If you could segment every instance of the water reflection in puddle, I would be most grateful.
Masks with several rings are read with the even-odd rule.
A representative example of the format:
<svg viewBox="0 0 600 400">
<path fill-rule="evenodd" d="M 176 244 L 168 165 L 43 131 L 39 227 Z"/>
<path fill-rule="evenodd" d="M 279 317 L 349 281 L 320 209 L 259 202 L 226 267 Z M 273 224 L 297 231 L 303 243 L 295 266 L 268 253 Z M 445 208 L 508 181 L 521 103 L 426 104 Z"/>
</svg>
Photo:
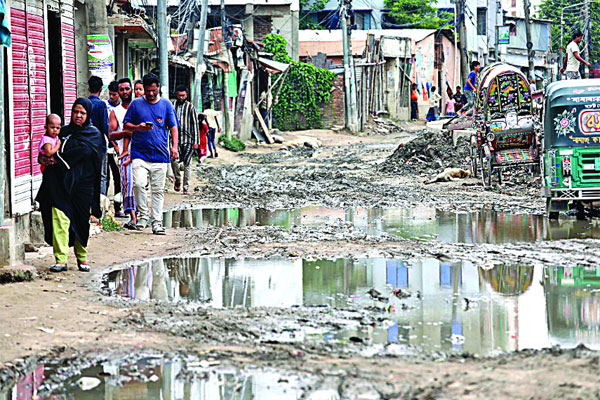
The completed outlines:
<svg viewBox="0 0 600 400">
<path fill-rule="evenodd" d="M 339 220 L 351 223 L 355 227 L 373 235 L 387 233 L 410 239 L 434 239 L 451 243 L 490 243 L 495 244 L 581 238 L 600 238 L 600 226 L 597 220 L 579 221 L 573 218 L 561 219 L 561 222 L 547 220 L 544 216 L 523 214 L 508 214 L 485 210 L 471 213 L 452 213 L 425 207 L 406 209 L 357 208 L 344 210 L 338 210 L 321 207 L 307 207 L 302 209 L 269 211 L 262 209 L 225 208 L 220 209 L 204 208 L 177 209 L 164 212 L 164 223 L 166 227 L 182 227 L 223 226 L 229 224 L 238 227 L 256 225 L 289 227 L 301 225 L 314 227 L 327 223 L 334 223 Z"/>
<path fill-rule="evenodd" d="M 164 399 L 229 400 L 272 399 L 295 400 L 306 394 L 297 378 L 266 371 L 246 370 L 242 372 L 233 368 L 227 369 L 211 369 L 201 366 L 202 362 L 186 362 L 179 360 L 164 360 L 160 358 L 144 358 L 136 362 L 120 360 L 105 362 L 83 370 L 80 375 L 66 379 L 61 377 L 61 370 L 51 365 L 41 365 L 24 377 L 14 386 L 5 391 L 0 388 L 0 399 L 93 399 L 145 399 L 149 400 Z"/>
<path fill-rule="evenodd" d="M 568 348 L 583 343 L 592 348 L 600 348 L 600 268 L 564 267 L 498 266 L 489 269 L 466 263 L 443 263 L 436 260 L 404 261 L 396 259 L 280 260 L 242 260 L 187 257 L 160 259 L 141 263 L 126 269 L 112 272 L 106 279 L 106 288 L 116 295 L 143 300 L 152 300 L 205 302 L 214 307 L 246 307 L 269 306 L 280 307 L 325 305 L 335 307 L 392 309 L 381 313 L 387 321 L 372 327 L 360 327 L 328 332 L 309 339 L 329 341 L 358 341 L 370 344 L 396 343 L 431 351 L 459 352 L 466 351 L 480 355 L 530 348 L 538 349 L 557 344 Z M 399 300 L 391 291 L 399 288 L 412 295 Z M 367 293 L 373 289 L 383 297 L 377 300 Z"/>
</svg>

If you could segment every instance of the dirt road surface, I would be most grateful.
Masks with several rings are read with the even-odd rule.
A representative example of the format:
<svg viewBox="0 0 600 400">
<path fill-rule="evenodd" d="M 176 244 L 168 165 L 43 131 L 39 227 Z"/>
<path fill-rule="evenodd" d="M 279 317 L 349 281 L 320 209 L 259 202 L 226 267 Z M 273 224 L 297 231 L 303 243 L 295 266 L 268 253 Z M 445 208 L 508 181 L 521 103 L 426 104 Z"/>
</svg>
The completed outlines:
<svg viewBox="0 0 600 400">
<path fill-rule="evenodd" d="M 180 209 L 189 207 L 279 210 L 321 207 L 316 211 L 381 208 L 436 210 L 432 218 L 445 212 L 457 219 L 462 212 L 503 213 L 527 217 L 514 241 L 493 233 L 495 225 L 478 227 L 489 234 L 468 236 L 470 240 L 445 241 L 419 232 L 405 235 L 363 230 L 355 220 L 333 217 L 314 224 L 267 225 L 263 224 L 220 224 L 167 229 L 167 236 L 155 236 L 149 231 L 100 232 L 89 241 L 90 274 L 76 272 L 75 259 L 69 259 L 70 271 L 55 276 L 46 271 L 53 261 L 50 246 L 27 255 L 27 262 L 38 270 L 37 280 L 0 286 L 0 367 L 0 384 L 6 387 L 40 358 L 60 360 L 66 365 L 107 354 L 133 354 L 147 351 L 171 354 L 206 355 L 233 366 L 274 369 L 283 374 L 305 375 L 313 387 L 334 389 L 340 398 L 356 399 L 447 398 L 451 399 L 508 398 L 596 398 L 600 396 L 598 353 L 585 348 L 507 351 L 485 357 L 466 353 L 427 352 L 396 345 L 376 345 L 357 339 L 331 342 L 281 339 L 287 327 L 335 330 L 355 320 L 364 326 L 376 326 L 387 318 L 384 310 L 373 306 L 296 307 L 212 307 L 208 304 L 133 300 L 107 294 L 107 273 L 149 259 L 175 258 L 187 253 L 214 259 L 262 259 L 297 260 L 377 258 L 394 259 L 435 259 L 441 262 L 462 262 L 484 271 L 499 265 L 529 265 L 535 268 L 560 265 L 599 266 L 599 241 L 592 236 L 569 236 L 557 241 L 545 241 L 545 235 L 558 234 L 548 223 L 533 218 L 542 213 L 542 203 L 534 186 L 519 184 L 485 191 L 476 178 L 425 186 L 424 182 L 431 177 L 425 170 L 403 175 L 382 172 L 380 166 L 400 144 L 413 139 L 422 127 L 407 126 L 405 130 L 388 136 L 352 136 L 322 130 L 283 135 L 287 143 L 308 138 L 320 140 L 321 148 L 279 146 L 250 145 L 246 152 L 237 154 L 221 150 L 220 157 L 195 166 L 191 195 L 182 195 L 169 186 L 164 209 Z M 595 226 L 584 231 L 595 232 Z"/>
</svg>

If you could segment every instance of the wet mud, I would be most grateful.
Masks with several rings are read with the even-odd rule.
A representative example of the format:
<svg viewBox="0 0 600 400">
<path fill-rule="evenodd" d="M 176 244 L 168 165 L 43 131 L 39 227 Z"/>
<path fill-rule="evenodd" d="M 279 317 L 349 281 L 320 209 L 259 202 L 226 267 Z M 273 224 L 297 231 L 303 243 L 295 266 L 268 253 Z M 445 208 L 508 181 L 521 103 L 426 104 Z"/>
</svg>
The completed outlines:
<svg viewBox="0 0 600 400">
<path fill-rule="evenodd" d="M 302 151 L 283 150 L 244 157 L 248 163 L 203 168 L 201 184 L 196 186 L 192 194 L 195 201 L 222 206 L 234 206 L 243 208 L 284 209 L 300 208 L 315 205 L 336 209 L 344 209 L 352 207 L 410 208 L 416 205 L 438 208 L 448 211 L 463 211 L 478 210 L 485 206 L 491 210 L 514 213 L 543 213 L 542 204 L 538 188 L 528 180 L 519 183 L 508 180 L 506 185 L 485 190 L 480 180 L 474 178 L 453 182 L 431 185 L 422 184 L 447 167 L 454 167 L 454 162 L 441 157 L 437 167 L 411 169 L 411 174 L 401 173 L 389 168 L 390 163 L 402 165 L 402 161 L 389 159 L 398 145 L 414 139 L 417 135 L 404 135 L 399 137 L 382 139 L 380 143 L 370 143 L 330 146 Z"/>
</svg>

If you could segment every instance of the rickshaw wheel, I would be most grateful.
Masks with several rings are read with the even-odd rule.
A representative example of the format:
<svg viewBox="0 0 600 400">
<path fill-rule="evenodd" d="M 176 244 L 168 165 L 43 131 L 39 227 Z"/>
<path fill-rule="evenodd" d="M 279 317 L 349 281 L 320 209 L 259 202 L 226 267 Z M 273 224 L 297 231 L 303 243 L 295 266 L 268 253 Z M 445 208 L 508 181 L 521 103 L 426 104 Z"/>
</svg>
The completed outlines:
<svg viewBox="0 0 600 400">
<path fill-rule="evenodd" d="M 550 198 L 546 198 L 546 213 L 549 220 L 558 220 L 559 216 L 559 212 L 555 211 L 550 211 L 550 205 L 551 201 Z"/>
<path fill-rule="evenodd" d="M 485 157 L 485 160 L 482 161 L 482 178 L 484 182 L 484 186 L 492 187 L 493 175 L 493 168 L 492 164 L 491 159 Z"/>
<path fill-rule="evenodd" d="M 478 173 L 477 168 L 478 168 L 477 161 L 478 156 L 476 147 L 471 147 L 471 163 L 472 177 L 476 178 L 478 177 Z"/>
</svg>

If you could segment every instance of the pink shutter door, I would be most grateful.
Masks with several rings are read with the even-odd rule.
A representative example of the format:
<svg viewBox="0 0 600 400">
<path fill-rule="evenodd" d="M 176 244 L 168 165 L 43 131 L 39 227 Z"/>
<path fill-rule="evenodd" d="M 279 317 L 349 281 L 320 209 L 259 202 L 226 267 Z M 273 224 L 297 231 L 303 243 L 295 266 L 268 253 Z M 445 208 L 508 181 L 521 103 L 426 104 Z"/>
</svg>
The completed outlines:
<svg viewBox="0 0 600 400">
<path fill-rule="evenodd" d="M 15 178 L 24 177 L 31 175 L 31 155 L 30 148 L 31 140 L 30 135 L 31 131 L 29 77 L 27 27 L 26 13 L 22 10 L 12 9 L 11 11 L 12 39 L 13 43 L 12 48 L 12 59 L 14 111 L 14 151 L 13 155 L 14 159 L 14 172 Z M 19 192 L 18 188 L 14 191 Z"/>
<path fill-rule="evenodd" d="M 44 21 L 43 17 L 27 14 L 27 27 L 29 74 L 30 110 L 31 126 L 31 145 L 30 160 L 33 176 L 41 175 L 41 171 L 37 164 L 37 157 L 39 144 L 41 139 L 45 132 L 44 125 L 47 112 L 47 92 L 46 81 L 47 77 L 46 62 L 46 50 L 44 25 Z M 34 186 L 33 197 L 38 189 Z"/>
</svg>

